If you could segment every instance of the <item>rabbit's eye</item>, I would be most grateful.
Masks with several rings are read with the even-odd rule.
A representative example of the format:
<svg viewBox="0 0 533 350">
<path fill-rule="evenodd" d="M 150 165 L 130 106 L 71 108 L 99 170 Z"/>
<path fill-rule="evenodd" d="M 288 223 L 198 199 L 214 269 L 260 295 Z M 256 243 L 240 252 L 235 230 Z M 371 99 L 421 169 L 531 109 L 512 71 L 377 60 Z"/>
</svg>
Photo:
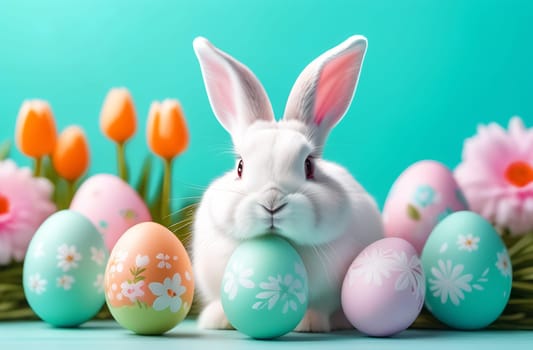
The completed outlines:
<svg viewBox="0 0 533 350">
<path fill-rule="evenodd" d="M 243 160 L 241 159 L 238 164 L 237 170 L 237 174 L 240 179 L 242 177 L 243 167 Z"/>
<path fill-rule="evenodd" d="M 309 156 L 305 161 L 305 170 L 306 178 L 309 179 L 313 179 L 314 177 L 314 165 Z"/>
</svg>

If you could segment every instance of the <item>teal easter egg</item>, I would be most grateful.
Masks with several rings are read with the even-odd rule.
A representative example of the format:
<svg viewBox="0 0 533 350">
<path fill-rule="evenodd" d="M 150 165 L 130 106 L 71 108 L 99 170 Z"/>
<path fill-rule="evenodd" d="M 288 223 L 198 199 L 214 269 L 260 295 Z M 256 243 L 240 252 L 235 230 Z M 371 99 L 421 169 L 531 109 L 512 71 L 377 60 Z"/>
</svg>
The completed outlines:
<svg viewBox="0 0 533 350">
<path fill-rule="evenodd" d="M 281 336 L 293 330 L 303 318 L 307 309 L 308 297 L 308 282 L 307 273 L 301 258 L 292 246 L 282 238 L 272 235 L 269 235 L 243 242 L 235 251 L 229 261 L 225 271 L 221 288 L 222 303 L 225 314 L 232 325 L 238 330 L 251 337 L 261 339 L 268 339 Z"/>
<path fill-rule="evenodd" d="M 509 299 L 512 283 L 512 269 L 508 252 L 502 240 L 491 224 L 476 213 L 465 211 L 450 214 L 436 226 L 429 237 L 422 253 L 422 264 L 425 272 L 427 289 L 425 304 L 429 311 L 438 319 L 449 326 L 460 329 L 479 329 L 487 326 L 497 319 L 504 309 Z"/>
<path fill-rule="evenodd" d="M 89 220 L 79 213 L 69 210 L 63 210 L 52 215 L 38 228 L 31 241 L 26 254 L 23 269 L 23 285 L 26 298 L 33 311 L 43 320 L 56 327 L 71 327 L 79 325 L 87 321 L 97 314 L 105 302 L 104 291 L 104 272 L 107 261 L 108 253 L 101 235 Z"/>
</svg>

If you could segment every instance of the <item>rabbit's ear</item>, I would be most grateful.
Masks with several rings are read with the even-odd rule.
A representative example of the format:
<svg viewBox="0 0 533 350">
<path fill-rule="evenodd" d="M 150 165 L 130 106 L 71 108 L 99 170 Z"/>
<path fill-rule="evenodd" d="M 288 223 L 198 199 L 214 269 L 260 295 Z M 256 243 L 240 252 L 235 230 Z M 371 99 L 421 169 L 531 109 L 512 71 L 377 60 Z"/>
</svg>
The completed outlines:
<svg viewBox="0 0 533 350">
<path fill-rule="evenodd" d="M 352 36 L 342 43 L 318 57 L 305 68 L 296 81 L 290 93 L 284 115 L 285 120 L 297 119 L 305 123 L 309 129 L 309 134 L 316 146 L 321 147 L 330 131 L 342 118 L 346 112 L 353 98 L 367 45 L 367 39 L 362 36 Z"/>
<path fill-rule="evenodd" d="M 264 120 L 269 121 L 274 120 L 272 107 L 263 87 L 253 73 L 245 66 L 224 52 L 216 48 L 206 39 L 198 36 L 193 42 L 193 46 L 199 61 L 209 100 L 214 113 L 224 128 L 234 137 L 256 120 Z"/>
</svg>

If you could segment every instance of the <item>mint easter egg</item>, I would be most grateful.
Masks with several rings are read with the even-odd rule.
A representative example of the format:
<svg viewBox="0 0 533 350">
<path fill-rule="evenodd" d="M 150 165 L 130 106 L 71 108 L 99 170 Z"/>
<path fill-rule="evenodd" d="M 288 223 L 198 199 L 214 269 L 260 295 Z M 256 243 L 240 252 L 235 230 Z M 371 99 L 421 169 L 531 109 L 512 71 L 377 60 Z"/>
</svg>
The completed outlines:
<svg viewBox="0 0 533 350">
<path fill-rule="evenodd" d="M 430 235 L 422 253 L 422 265 L 425 272 L 427 289 L 426 294 L 426 306 L 436 318 L 449 326 L 460 329 L 479 329 L 487 326 L 497 319 L 504 309 L 509 299 L 512 283 L 512 269 L 508 252 L 503 242 L 491 224 L 476 213 L 465 211 L 450 214 L 436 226 Z"/>
<path fill-rule="evenodd" d="M 231 257 L 226 268 L 221 288 L 222 304 L 227 318 L 236 329 L 253 338 L 267 339 L 281 336 L 293 330 L 303 318 L 307 309 L 308 299 L 308 284 L 307 273 L 302 260 L 296 251 L 288 242 L 281 238 L 273 235 L 268 235 L 259 238 L 243 242 L 235 251 Z"/>
<path fill-rule="evenodd" d="M 98 313 L 105 301 L 103 288 L 105 265 L 107 261 L 108 253 L 101 235 L 90 221 L 81 214 L 70 210 L 62 210 L 48 217 L 36 231 L 28 248 L 23 267 L 23 285 L 26 298 L 33 311 L 44 321 L 54 326 L 61 327 L 72 327 L 77 326 L 89 320 Z"/>
</svg>

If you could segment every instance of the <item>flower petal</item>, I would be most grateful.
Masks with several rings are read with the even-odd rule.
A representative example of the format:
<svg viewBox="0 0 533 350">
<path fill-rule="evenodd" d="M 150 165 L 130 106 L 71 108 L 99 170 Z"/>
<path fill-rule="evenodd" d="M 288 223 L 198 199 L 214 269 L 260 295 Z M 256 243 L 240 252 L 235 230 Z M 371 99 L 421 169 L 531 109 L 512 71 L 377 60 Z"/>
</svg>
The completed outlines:
<svg viewBox="0 0 533 350">
<path fill-rule="evenodd" d="M 166 293 L 166 289 L 163 284 L 157 282 L 153 282 L 149 284 L 149 288 L 150 290 L 154 295 L 159 296 L 163 295 Z"/>
<path fill-rule="evenodd" d="M 263 291 L 265 292 L 261 292 L 256 295 L 256 298 L 261 299 L 268 299 L 275 295 L 277 295 L 280 293 L 273 291 Z"/>
<path fill-rule="evenodd" d="M 181 307 L 182 303 L 181 298 L 177 297 L 173 297 L 170 303 L 170 308 L 171 312 L 175 312 L 174 313 L 179 311 Z"/>
<path fill-rule="evenodd" d="M 275 306 L 277 302 L 280 298 L 280 294 L 278 293 L 279 294 L 274 294 L 268 301 L 268 309 L 270 310 Z"/>
<path fill-rule="evenodd" d="M 152 306 L 153 306 L 154 310 L 159 311 L 166 309 L 170 304 L 170 298 L 165 294 L 155 299 L 155 300 Z"/>
<path fill-rule="evenodd" d="M 246 279 L 241 278 L 239 281 L 239 284 L 245 288 L 249 288 L 247 289 L 253 288 L 255 287 L 255 283 L 252 280 Z"/>
</svg>

